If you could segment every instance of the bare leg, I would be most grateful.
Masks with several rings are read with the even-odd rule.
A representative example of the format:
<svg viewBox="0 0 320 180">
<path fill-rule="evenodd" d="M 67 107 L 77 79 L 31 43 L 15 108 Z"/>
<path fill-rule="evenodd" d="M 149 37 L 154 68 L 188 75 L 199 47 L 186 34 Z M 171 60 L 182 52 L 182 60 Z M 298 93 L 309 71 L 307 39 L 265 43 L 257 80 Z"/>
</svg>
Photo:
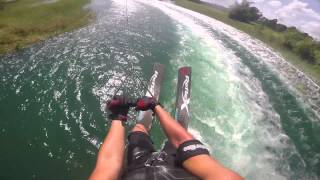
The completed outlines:
<svg viewBox="0 0 320 180">
<path fill-rule="evenodd" d="M 154 113 L 150 110 L 146 111 L 142 111 L 140 112 L 138 117 L 137 120 L 137 124 L 140 124 L 144 126 L 147 131 L 151 131 L 150 130 L 152 126 L 153 114 Z"/>
<path fill-rule="evenodd" d="M 192 135 L 191 134 L 187 132 L 187 130 L 180 125 L 172 116 L 159 105 L 155 107 L 155 111 L 158 118 L 160 122 L 160 124 L 164 130 L 169 140 L 175 148 L 177 148 L 184 142 L 194 139 Z"/>
<path fill-rule="evenodd" d="M 148 131 L 146 127 L 142 124 L 137 123 L 133 129 L 132 128 L 132 132 L 137 132 L 138 131 L 143 132 L 147 134 L 148 134 Z"/>
<path fill-rule="evenodd" d="M 143 166 L 145 162 L 150 155 L 151 153 L 155 151 L 155 149 L 153 146 L 152 140 L 148 134 L 148 130 L 147 129 L 144 125 L 137 123 L 131 131 L 128 137 L 127 156 L 127 165 L 128 169 L 135 168 L 133 167 L 141 165 Z"/>
</svg>

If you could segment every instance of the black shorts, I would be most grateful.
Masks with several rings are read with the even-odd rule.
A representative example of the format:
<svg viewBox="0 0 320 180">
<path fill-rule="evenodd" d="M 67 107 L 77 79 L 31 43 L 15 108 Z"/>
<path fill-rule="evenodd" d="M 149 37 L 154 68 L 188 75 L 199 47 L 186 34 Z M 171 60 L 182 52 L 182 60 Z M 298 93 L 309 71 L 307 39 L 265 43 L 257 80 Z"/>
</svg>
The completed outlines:
<svg viewBox="0 0 320 180">
<path fill-rule="evenodd" d="M 181 166 L 182 162 L 187 159 L 194 156 L 202 154 L 209 154 L 208 150 L 204 148 L 203 144 L 197 140 L 191 140 L 184 143 L 177 149 L 167 140 L 163 148 L 160 152 L 156 152 L 151 139 L 150 136 L 143 132 L 137 132 L 133 132 L 129 134 L 128 139 L 129 145 L 128 143 L 127 156 L 127 169 L 130 170 L 153 165 L 162 165 L 177 166 Z"/>
<path fill-rule="evenodd" d="M 131 132 L 128 137 L 127 159 L 127 169 L 130 170 L 136 169 L 150 165 L 153 163 L 160 163 L 157 161 L 153 161 L 152 156 L 154 156 L 157 152 L 159 157 L 160 156 L 165 156 L 164 158 L 166 159 L 165 163 L 167 164 L 174 165 L 174 160 L 176 153 L 176 149 L 171 143 L 167 141 L 162 151 L 158 152 L 155 149 L 152 141 L 150 137 L 150 136 L 143 132 L 135 131 L 137 132 Z"/>
<path fill-rule="evenodd" d="M 184 169 L 179 163 L 185 160 L 190 157 L 204 153 L 197 150 L 193 151 L 191 147 L 195 145 L 200 145 L 201 142 L 194 140 L 188 141 L 184 143 L 177 149 L 168 141 L 165 144 L 164 148 L 159 152 L 156 151 L 153 145 L 151 138 L 146 133 L 140 132 L 133 132 L 129 134 L 128 139 L 129 143 L 127 149 L 127 167 L 122 177 L 123 180 L 141 180 L 145 179 L 150 180 L 154 179 L 161 180 L 174 179 L 197 180 L 199 179 Z"/>
</svg>

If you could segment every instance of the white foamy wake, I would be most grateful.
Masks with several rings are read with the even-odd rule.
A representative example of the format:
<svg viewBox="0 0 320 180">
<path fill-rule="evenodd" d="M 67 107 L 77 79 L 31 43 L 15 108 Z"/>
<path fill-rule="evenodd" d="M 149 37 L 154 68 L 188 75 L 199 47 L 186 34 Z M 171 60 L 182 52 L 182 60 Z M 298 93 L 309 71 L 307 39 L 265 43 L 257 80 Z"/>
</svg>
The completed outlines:
<svg viewBox="0 0 320 180">
<path fill-rule="evenodd" d="M 249 35 L 230 26 L 214 19 L 196 12 L 177 6 L 171 3 L 149 1 L 148 4 L 158 7 L 166 13 L 180 22 L 191 28 L 196 35 L 202 37 L 200 38 L 206 39 L 210 36 L 208 32 L 203 28 L 196 27 L 196 21 L 200 21 L 204 23 L 209 26 L 216 31 L 228 36 L 239 44 L 247 50 L 253 55 L 260 59 L 264 63 L 269 66 L 270 70 L 274 71 L 282 80 L 296 95 L 301 97 L 304 100 L 309 102 L 311 108 L 319 121 L 320 119 L 320 88 L 314 80 L 295 67 L 287 61 L 278 53 L 273 49 L 268 46 L 261 41 L 251 37 Z M 212 38 L 208 38 L 212 41 Z"/>
<path fill-rule="evenodd" d="M 238 57 L 220 41 L 216 39 L 207 29 L 198 24 L 199 20 L 217 31 L 226 35 L 237 42 L 252 54 L 254 55 L 279 75 L 283 82 L 289 84 L 293 82 L 296 84 L 301 82 L 311 92 L 318 94 L 319 87 L 309 78 L 288 63 L 276 53 L 260 41 L 252 38 L 248 35 L 220 22 L 195 12 L 171 4 L 158 1 L 138 1 L 141 3 L 159 8 L 166 14 L 177 22 L 177 28 L 181 38 L 180 44 L 182 48 L 177 58 L 170 61 L 178 66 L 185 64 L 185 57 L 195 53 L 193 48 L 189 48 L 191 42 L 189 32 L 205 45 L 197 45 L 205 59 L 216 68 L 223 72 L 223 80 L 228 86 L 227 91 L 221 94 L 231 100 L 232 112 L 224 112 L 218 116 L 212 114 L 213 109 L 200 107 L 193 113 L 194 119 L 198 119 L 203 123 L 210 127 L 216 133 L 206 132 L 191 126 L 191 132 L 194 132 L 196 137 L 200 138 L 207 144 L 211 146 L 211 152 L 218 152 L 217 157 L 228 166 L 235 169 L 248 179 L 290 179 L 290 177 L 297 177 L 290 167 L 288 158 L 294 155 L 298 157 L 305 164 L 288 136 L 283 132 L 279 116 L 273 109 L 266 94 L 262 90 L 259 80 L 254 77 L 250 69 L 243 65 Z M 211 69 L 204 66 L 201 80 L 208 81 L 218 75 Z M 216 88 L 210 84 L 200 84 L 209 91 L 207 92 L 200 90 L 210 96 L 210 89 Z M 208 134 L 220 137 L 221 144 L 216 143 Z M 204 62 L 187 62 L 195 68 Z M 299 74 L 300 79 L 298 82 L 295 76 Z M 311 100 L 315 100 L 307 96 L 303 97 Z M 289 87 L 295 90 L 294 86 Z"/>
</svg>

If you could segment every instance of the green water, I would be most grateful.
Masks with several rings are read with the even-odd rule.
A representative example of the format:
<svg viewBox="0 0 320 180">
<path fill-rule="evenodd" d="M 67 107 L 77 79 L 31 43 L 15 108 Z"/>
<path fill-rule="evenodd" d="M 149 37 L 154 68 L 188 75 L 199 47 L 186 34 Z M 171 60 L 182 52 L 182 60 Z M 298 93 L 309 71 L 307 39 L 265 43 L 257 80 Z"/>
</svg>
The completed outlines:
<svg viewBox="0 0 320 180">
<path fill-rule="evenodd" d="M 281 78 L 258 58 L 235 41 L 227 36 L 218 32 L 202 23 L 196 29 L 190 24 L 182 24 L 156 7 L 133 1 L 128 2 L 129 26 L 126 26 L 125 1 L 93 1 L 93 8 L 97 14 L 97 20 L 90 25 L 77 31 L 67 33 L 13 54 L 2 56 L 0 62 L 0 154 L 0 179 L 87 179 L 93 169 L 98 149 L 106 134 L 110 123 L 106 118 L 103 102 L 112 96 L 122 78 L 131 73 L 120 92 L 136 97 L 142 96 L 145 91 L 137 76 L 147 82 L 154 63 L 158 62 L 166 65 L 166 72 L 160 100 L 166 109 L 173 113 L 178 68 L 187 65 L 192 66 L 192 98 L 191 105 L 192 119 L 189 130 L 207 145 L 214 157 L 221 161 L 224 165 L 237 171 L 247 179 L 319 179 L 320 159 L 319 120 L 311 111 L 308 104 L 293 92 Z M 151 134 L 156 146 L 160 148 L 165 138 L 158 122 L 154 121 Z M 135 113 L 132 111 L 132 119 L 128 126 L 128 131 L 134 124 Z M 203 34 L 210 38 L 202 38 Z"/>
</svg>

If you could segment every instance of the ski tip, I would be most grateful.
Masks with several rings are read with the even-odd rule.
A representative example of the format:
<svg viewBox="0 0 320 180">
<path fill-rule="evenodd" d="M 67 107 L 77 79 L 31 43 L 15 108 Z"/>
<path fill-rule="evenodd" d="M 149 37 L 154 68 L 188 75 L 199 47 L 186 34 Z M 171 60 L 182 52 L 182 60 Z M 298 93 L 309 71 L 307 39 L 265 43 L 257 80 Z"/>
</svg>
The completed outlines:
<svg viewBox="0 0 320 180">
<path fill-rule="evenodd" d="M 191 67 L 187 66 L 179 68 L 179 74 L 186 75 L 191 73 Z"/>
<path fill-rule="evenodd" d="M 164 65 L 159 63 L 155 63 L 154 65 L 154 69 L 160 68 L 163 69 L 166 67 Z"/>
<path fill-rule="evenodd" d="M 179 68 L 178 79 L 177 90 L 176 109 L 176 119 L 183 127 L 187 129 L 188 127 L 190 117 L 189 106 L 190 100 L 191 80 L 191 67 L 188 67 L 187 66 Z"/>
</svg>

